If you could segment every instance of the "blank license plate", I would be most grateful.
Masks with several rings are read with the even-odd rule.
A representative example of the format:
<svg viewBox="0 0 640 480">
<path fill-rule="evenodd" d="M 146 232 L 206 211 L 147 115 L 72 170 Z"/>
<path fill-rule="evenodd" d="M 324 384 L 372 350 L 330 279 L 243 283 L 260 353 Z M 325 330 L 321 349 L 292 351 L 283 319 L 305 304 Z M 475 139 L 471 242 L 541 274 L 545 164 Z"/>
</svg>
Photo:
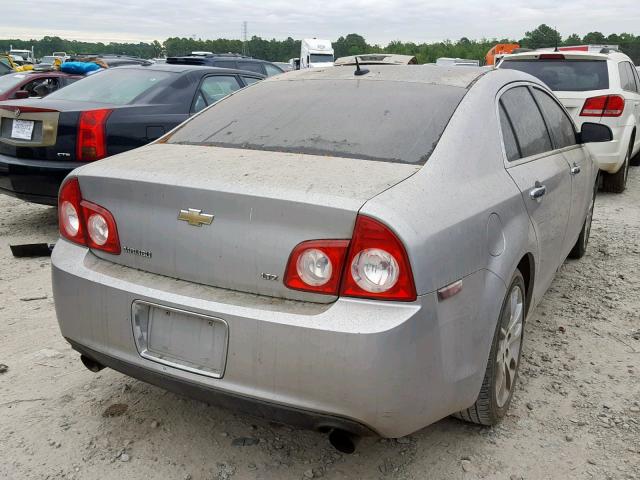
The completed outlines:
<svg viewBox="0 0 640 480">
<path fill-rule="evenodd" d="M 137 336 L 136 340 L 141 356 L 154 361 L 177 368 L 218 378 L 223 375 L 226 361 L 228 334 L 228 325 L 222 320 L 217 318 L 141 302 L 134 302 L 134 330 Z"/>
<path fill-rule="evenodd" d="M 14 119 L 12 125 L 11 138 L 18 139 L 27 140 L 31 140 L 32 138 L 34 126 L 34 121 L 26 120 L 20 120 Z"/>
</svg>

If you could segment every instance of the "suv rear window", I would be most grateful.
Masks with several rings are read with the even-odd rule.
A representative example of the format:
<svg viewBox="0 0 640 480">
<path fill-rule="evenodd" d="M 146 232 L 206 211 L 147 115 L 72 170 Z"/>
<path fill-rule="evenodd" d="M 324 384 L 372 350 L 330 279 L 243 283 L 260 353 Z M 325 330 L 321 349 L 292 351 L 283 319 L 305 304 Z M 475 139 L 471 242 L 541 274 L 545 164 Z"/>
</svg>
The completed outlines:
<svg viewBox="0 0 640 480">
<path fill-rule="evenodd" d="M 522 60 L 505 60 L 501 63 L 500 68 L 513 69 L 529 73 L 544 82 L 552 91 L 584 91 L 609 89 L 609 82 L 607 64 L 606 60 L 559 60 L 555 59 L 541 60 L 526 59 Z"/>
<path fill-rule="evenodd" d="M 186 123 L 171 136 L 167 143 L 213 146 L 335 156 L 417 164 L 424 163 L 433 150 L 457 106 L 468 90 L 451 86 L 378 81 L 332 80 L 301 80 L 297 81 L 272 81 L 262 82 L 228 97 Z"/>
</svg>

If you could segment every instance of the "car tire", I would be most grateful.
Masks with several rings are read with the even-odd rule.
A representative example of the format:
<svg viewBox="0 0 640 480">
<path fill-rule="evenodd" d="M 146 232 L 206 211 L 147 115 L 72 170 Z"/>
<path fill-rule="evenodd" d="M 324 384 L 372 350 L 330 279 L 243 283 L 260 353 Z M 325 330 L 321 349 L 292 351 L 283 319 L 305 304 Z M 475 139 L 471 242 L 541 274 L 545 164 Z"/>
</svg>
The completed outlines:
<svg viewBox="0 0 640 480">
<path fill-rule="evenodd" d="M 524 335 L 524 326 L 526 313 L 526 291 L 523 276 L 517 269 L 512 278 L 502 304 L 499 318 L 493 338 L 489 357 L 482 385 L 478 397 L 472 406 L 455 414 L 457 418 L 473 423 L 488 426 L 496 425 L 507 413 L 517 381 Z"/>
<path fill-rule="evenodd" d="M 584 221 L 582 229 L 576 243 L 573 247 L 568 256 L 573 259 L 580 259 L 585 255 L 590 234 L 591 227 L 596 195 L 599 181 L 596 179 L 592 195 L 592 199 Z"/>
<path fill-rule="evenodd" d="M 621 193 L 625 190 L 628 176 L 630 159 L 633 143 L 630 144 L 626 154 L 625 159 L 619 170 L 613 174 L 603 172 L 603 190 L 606 192 L 617 193 Z"/>
</svg>

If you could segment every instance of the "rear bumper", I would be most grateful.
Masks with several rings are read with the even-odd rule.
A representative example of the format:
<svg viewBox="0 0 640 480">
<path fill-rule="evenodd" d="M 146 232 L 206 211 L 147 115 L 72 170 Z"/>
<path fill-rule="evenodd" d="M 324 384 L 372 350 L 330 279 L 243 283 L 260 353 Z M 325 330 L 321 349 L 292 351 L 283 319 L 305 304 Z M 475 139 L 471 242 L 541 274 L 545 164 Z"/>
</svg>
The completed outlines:
<svg viewBox="0 0 640 480">
<path fill-rule="evenodd" d="M 623 164 L 631 138 L 633 126 L 626 126 L 622 127 L 610 127 L 613 134 L 613 140 L 609 142 L 595 143 L 591 143 L 587 145 L 589 151 L 592 155 L 600 170 L 610 173 L 616 173 Z"/>
<path fill-rule="evenodd" d="M 59 239 L 52 255 L 52 280 L 57 315 L 62 334 L 74 347 L 97 361 L 134 377 L 214 403 L 284 422 L 316 429 L 337 427 L 361 433 L 372 432 L 387 437 L 404 436 L 471 405 L 477 397 L 483 378 L 490 345 L 505 285 L 498 277 L 484 269 L 465 278 L 463 292 L 441 303 L 434 294 L 426 294 L 413 303 L 376 302 L 341 298 L 329 305 L 283 300 L 229 291 L 181 281 L 117 265 L 96 257 L 85 248 Z M 140 300 L 223 319 L 228 326 L 228 348 L 223 378 L 213 378 L 143 358 L 138 352 L 132 330 L 132 302 Z"/>
<path fill-rule="evenodd" d="M 69 172 L 82 165 L 75 162 L 59 162 L 55 161 L 22 159 L 0 154 L 0 193 L 10 195 L 26 201 L 48 205 L 56 205 L 58 192 L 60 185 Z"/>
</svg>

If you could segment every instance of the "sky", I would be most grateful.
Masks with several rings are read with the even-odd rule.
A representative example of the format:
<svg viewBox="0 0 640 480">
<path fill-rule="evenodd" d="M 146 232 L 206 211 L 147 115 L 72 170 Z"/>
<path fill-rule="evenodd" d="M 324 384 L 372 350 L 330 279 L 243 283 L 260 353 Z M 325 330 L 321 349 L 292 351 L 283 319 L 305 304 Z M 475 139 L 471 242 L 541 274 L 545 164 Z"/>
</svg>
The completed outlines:
<svg viewBox="0 0 640 480">
<path fill-rule="evenodd" d="M 349 33 L 358 33 L 364 36 L 368 43 L 385 45 L 392 40 L 421 43 L 466 37 L 471 39 L 490 38 L 522 38 L 526 32 L 543 23 L 557 28 L 564 37 L 572 33 L 583 35 L 591 31 L 599 31 L 606 34 L 627 32 L 640 35 L 640 0 L 609 0 L 605 2 L 566 0 L 493 1 L 475 0 L 326 0 L 318 1 L 252 0 L 128 0 L 1 0 L 0 38 L 40 38 L 46 35 L 86 41 L 118 42 L 161 41 L 169 37 L 224 38 L 241 38 L 242 22 L 246 20 L 248 35 L 271 39 L 318 37 L 334 40 Z"/>
</svg>

